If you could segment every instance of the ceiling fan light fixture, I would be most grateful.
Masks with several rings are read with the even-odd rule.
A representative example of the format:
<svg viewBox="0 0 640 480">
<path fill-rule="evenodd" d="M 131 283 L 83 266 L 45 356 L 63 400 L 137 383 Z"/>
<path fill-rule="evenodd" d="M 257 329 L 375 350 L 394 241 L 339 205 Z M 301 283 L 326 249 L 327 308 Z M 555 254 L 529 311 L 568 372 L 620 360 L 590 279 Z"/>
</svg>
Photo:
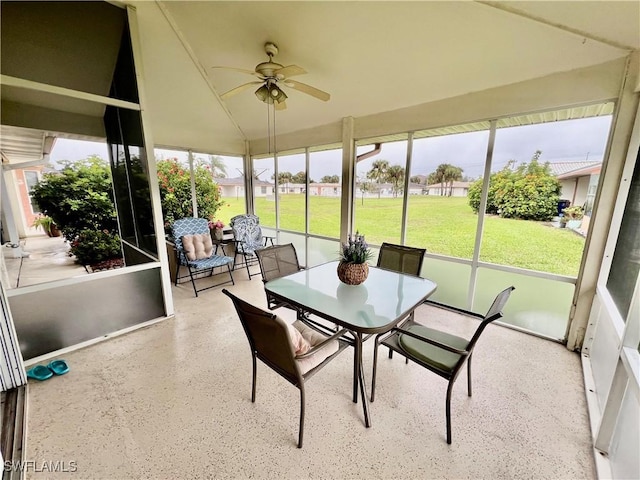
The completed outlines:
<svg viewBox="0 0 640 480">
<path fill-rule="evenodd" d="M 280 88 L 275 85 L 271 87 L 271 91 L 270 91 L 273 101 L 280 103 L 284 102 L 288 97 Z"/>
<path fill-rule="evenodd" d="M 277 85 L 273 84 L 265 84 L 258 88 L 255 92 L 256 97 L 261 101 L 268 104 L 279 103 L 284 102 L 288 97 Z"/>
<path fill-rule="evenodd" d="M 255 92 L 256 97 L 261 101 L 269 104 L 271 99 L 270 96 L 269 88 L 265 85 L 260 86 Z"/>
</svg>

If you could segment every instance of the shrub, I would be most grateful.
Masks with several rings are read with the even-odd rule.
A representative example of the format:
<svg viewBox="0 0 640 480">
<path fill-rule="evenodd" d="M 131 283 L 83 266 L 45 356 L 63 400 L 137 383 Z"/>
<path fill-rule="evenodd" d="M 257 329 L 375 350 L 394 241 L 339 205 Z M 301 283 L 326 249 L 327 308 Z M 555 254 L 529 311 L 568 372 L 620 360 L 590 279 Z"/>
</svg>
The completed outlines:
<svg viewBox="0 0 640 480">
<path fill-rule="evenodd" d="M 548 220 L 556 214 L 560 190 L 560 184 L 558 180 L 550 171 L 548 163 L 540 164 L 538 159 L 540 152 L 537 152 L 529 163 L 523 163 L 514 170 L 511 160 L 501 171 L 491 174 L 487 202 L 486 213 L 499 215 L 504 218 L 515 218 L 529 220 Z M 482 180 L 478 180 L 471 185 L 468 193 L 469 205 L 477 213 L 479 209 Z"/>
<path fill-rule="evenodd" d="M 71 243 L 70 253 L 74 255 L 77 261 L 83 265 L 91 265 L 106 260 L 119 257 L 122 255 L 120 238 L 117 234 L 113 234 L 106 230 L 96 230 L 86 229 L 81 231 Z"/>
<path fill-rule="evenodd" d="M 159 184 L 165 231 L 170 234 L 171 226 L 175 220 L 186 217 L 193 216 L 191 193 L 190 172 L 179 163 L 176 158 L 165 160 L 161 160 L 157 162 Z M 221 199 L 218 185 L 214 182 L 209 165 L 199 164 L 194 167 L 196 197 L 199 217 L 213 220 L 216 212 L 224 203 Z"/>
<path fill-rule="evenodd" d="M 72 241 L 84 230 L 106 230 L 113 233 L 117 228 L 117 220 L 113 197 L 110 170 L 106 161 L 97 156 L 91 156 L 86 159 L 72 163 L 67 161 L 61 171 L 44 174 L 42 180 L 32 189 L 32 195 L 43 213 L 51 218 L 61 231 L 68 241 Z"/>
</svg>

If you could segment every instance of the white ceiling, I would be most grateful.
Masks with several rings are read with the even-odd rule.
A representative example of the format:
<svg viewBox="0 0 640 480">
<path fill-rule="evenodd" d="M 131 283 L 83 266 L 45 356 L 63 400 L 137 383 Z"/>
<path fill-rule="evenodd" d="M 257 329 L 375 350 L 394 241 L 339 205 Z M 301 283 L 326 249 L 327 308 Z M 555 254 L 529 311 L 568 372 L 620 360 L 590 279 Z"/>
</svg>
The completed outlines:
<svg viewBox="0 0 640 480">
<path fill-rule="evenodd" d="M 255 80 L 251 75 L 210 67 L 229 66 L 252 70 L 256 64 L 267 60 L 263 45 L 268 41 L 276 43 L 280 51 L 275 61 L 284 65 L 297 64 L 309 72 L 295 79 L 331 93 L 331 100 L 326 103 L 286 87 L 288 109 L 276 114 L 277 133 L 293 132 L 336 122 L 347 116 L 361 117 L 597 64 L 619 58 L 640 47 L 640 2 L 561 2 L 386 1 L 324 2 L 219 1 L 131 2 L 137 8 L 144 63 L 145 88 L 156 145 L 236 151 L 243 141 L 264 138 L 267 133 L 267 108 L 249 89 L 222 102 L 217 96 L 241 84 Z"/>
</svg>

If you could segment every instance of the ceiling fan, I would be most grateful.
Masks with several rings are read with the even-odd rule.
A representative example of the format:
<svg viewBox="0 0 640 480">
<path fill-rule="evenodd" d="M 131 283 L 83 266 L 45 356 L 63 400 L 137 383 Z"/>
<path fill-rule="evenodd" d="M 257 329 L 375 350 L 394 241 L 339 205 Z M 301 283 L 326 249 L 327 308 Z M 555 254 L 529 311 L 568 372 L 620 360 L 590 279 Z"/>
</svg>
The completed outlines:
<svg viewBox="0 0 640 480">
<path fill-rule="evenodd" d="M 288 97 L 280 86 L 285 86 L 307 94 L 326 102 L 331 98 L 328 93 L 306 84 L 290 79 L 290 77 L 308 73 L 303 68 L 296 65 L 284 66 L 273 61 L 273 57 L 278 54 L 278 47 L 273 43 L 267 42 L 264 47 L 269 60 L 257 65 L 254 71 L 232 67 L 212 67 L 216 68 L 223 68 L 241 72 L 258 77 L 261 81 L 253 81 L 234 88 L 222 94 L 220 98 L 224 100 L 256 85 L 261 85 L 254 93 L 262 102 L 274 105 L 275 109 L 281 110 L 286 108 L 285 101 Z"/>
</svg>

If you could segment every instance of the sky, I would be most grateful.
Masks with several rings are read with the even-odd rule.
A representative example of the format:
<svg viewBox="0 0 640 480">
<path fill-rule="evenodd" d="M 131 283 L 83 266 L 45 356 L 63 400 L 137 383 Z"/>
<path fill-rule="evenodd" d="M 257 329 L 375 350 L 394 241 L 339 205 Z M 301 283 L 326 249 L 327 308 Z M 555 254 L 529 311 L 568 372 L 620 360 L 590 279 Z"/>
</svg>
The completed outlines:
<svg viewBox="0 0 640 480">
<path fill-rule="evenodd" d="M 496 134 L 492 167 L 492 172 L 501 169 L 512 159 L 519 163 L 529 161 L 537 149 L 542 151 L 541 162 L 602 161 L 612 116 L 597 117 L 499 129 Z M 427 175 L 443 162 L 461 167 L 464 175 L 470 178 L 479 178 L 483 173 L 489 134 L 485 131 L 457 134 L 414 140 L 411 175 Z M 50 156 L 54 165 L 61 160 L 80 160 L 94 154 L 108 160 L 107 144 L 102 143 L 62 139 L 57 139 Z M 341 175 L 341 154 L 339 150 L 311 153 L 309 177 L 317 183 L 324 175 Z M 357 177 L 365 175 L 375 160 L 384 159 L 390 163 L 405 166 L 407 145 L 405 141 L 383 144 L 381 153 L 357 163 Z M 305 169 L 305 154 L 279 156 L 279 172 L 287 171 L 294 174 Z M 270 180 L 274 170 L 273 159 L 263 159 L 255 161 L 255 169 L 262 180 Z M 237 177 L 243 173 L 242 158 L 221 156 L 227 167 L 227 177 Z M 187 162 L 187 153 L 183 151 L 155 150 L 159 158 L 177 157 L 183 161 Z M 358 147 L 358 154 L 369 151 L 374 147 L 370 145 Z M 207 159 L 207 154 L 194 154 L 198 158 Z"/>
</svg>

